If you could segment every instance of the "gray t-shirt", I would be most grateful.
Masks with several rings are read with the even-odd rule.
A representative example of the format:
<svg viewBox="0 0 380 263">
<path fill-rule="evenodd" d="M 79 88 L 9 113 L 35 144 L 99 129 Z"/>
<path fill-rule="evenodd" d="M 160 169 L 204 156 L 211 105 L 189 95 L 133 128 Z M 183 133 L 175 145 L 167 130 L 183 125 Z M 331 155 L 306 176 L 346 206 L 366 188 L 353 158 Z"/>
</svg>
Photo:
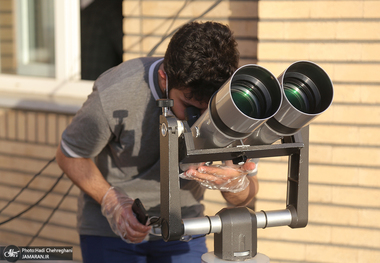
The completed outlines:
<svg viewBox="0 0 380 263">
<path fill-rule="evenodd" d="M 66 156 L 92 158 L 103 175 L 111 185 L 120 187 L 133 199 L 140 198 L 151 216 L 160 216 L 160 195 L 159 116 L 162 110 L 156 106 L 156 99 L 162 95 L 158 85 L 157 69 L 162 62 L 160 58 L 140 58 L 125 62 L 109 70 L 101 75 L 94 84 L 93 91 L 64 132 L 62 136 L 61 148 Z M 79 233 L 86 235 L 115 236 L 106 219 L 101 213 L 99 204 L 90 197 L 82 192 L 78 202 L 78 225 Z M 203 197 L 204 190 L 197 182 L 180 179 L 182 214 L 183 218 L 202 216 L 204 208 L 200 201 Z"/>
</svg>

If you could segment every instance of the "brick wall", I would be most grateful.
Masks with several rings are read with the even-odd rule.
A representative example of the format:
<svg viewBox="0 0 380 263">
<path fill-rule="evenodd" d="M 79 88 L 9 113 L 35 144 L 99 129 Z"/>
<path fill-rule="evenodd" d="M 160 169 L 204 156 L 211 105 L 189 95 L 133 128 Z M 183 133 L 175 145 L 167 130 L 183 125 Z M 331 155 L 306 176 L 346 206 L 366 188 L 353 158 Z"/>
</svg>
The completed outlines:
<svg viewBox="0 0 380 263">
<path fill-rule="evenodd" d="M 14 51 L 15 48 L 14 43 L 14 36 L 13 23 L 14 15 L 12 11 L 12 7 L 13 1 L 11 0 L 2 0 L 0 3 L 0 48 L 0 72 L 5 73 L 13 73 L 15 70 L 15 65 L 14 58 L 15 60 Z"/>
<path fill-rule="evenodd" d="M 131 0 L 124 0 L 123 8 L 124 22 L 124 60 L 146 55 L 163 56 L 171 36 L 176 29 L 187 22 L 194 20 L 204 21 L 211 20 L 223 23 L 229 25 L 234 32 L 238 42 L 241 55 L 241 63 L 244 64 L 256 62 L 257 56 L 257 23 L 258 19 L 257 14 L 258 1 L 218 1 L 210 0 L 182 1 L 168 0 L 164 1 L 146 0 L 141 1 Z"/>
<path fill-rule="evenodd" d="M 333 104 L 330 109 L 312 123 L 310 129 L 310 146 L 309 223 L 306 228 L 293 230 L 285 227 L 259 230 L 259 251 L 269 255 L 273 262 L 376 262 L 380 257 L 380 229 L 378 224 L 380 213 L 380 185 L 378 177 L 380 173 L 380 145 L 376 140 L 376 135 L 380 134 L 380 76 L 377 72 L 380 66 L 380 16 L 376 10 L 380 10 L 380 2 L 376 1 L 259 1 L 258 56 L 258 63 L 278 75 L 295 60 L 311 60 L 323 67 L 331 77 L 335 87 L 335 96 Z M 273 162 L 262 161 L 259 176 L 261 182 L 257 205 L 258 210 L 277 205 L 284 197 L 284 190 L 279 186 L 283 184 L 284 160 Z"/>
<path fill-rule="evenodd" d="M 38 204 L 18 218 L 0 226 L 0 244 L 7 245 L 11 244 L 19 246 L 74 246 L 74 260 L 81 260 L 81 255 L 79 245 L 79 239 L 76 229 L 76 214 L 78 187 L 71 188 L 72 184 L 66 176 L 59 180 L 62 173 L 59 167 L 54 161 L 49 164 L 55 154 L 61 133 L 71 120 L 72 114 L 35 111 L 29 110 L 0 108 L 0 210 L 0 222 L 7 220 L 34 205 L 50 189 L 57 183 L 51 192 Z M 17 196 L 18 197 L 5 208 L 5 206 Z M 34 176 L 43 170 L 39 176 Z M 27 185 L 27 189 L 21 190 Z M 48 224 L 44 224 L 49 219 Z M 58 211 L 54 212 L 57 207 Z"/>
</svg>

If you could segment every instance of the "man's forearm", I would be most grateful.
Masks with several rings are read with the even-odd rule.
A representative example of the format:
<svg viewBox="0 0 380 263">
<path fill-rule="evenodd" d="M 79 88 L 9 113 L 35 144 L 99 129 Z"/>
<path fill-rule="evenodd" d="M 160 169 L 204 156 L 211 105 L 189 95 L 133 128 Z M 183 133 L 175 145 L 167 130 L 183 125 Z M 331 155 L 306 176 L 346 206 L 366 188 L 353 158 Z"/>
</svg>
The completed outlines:
<svg viewBox="0 0 380 263">
<path fill-rule="evenodd" d="M 256 176 L 251 176 L 247 177 L 249 181 L 249 186 L 248 184 L 247 188 L 242 191 L 237 193 L 227 192 L 222 192 L 222 194 L 225 200 L 229 203 L 236 206 L 242 206 L 246 205 L 254 198 L 258 191 L 258 181 Z"/>
<path fill-rule="evenodd" d="M 60 147 L 58 147 L 56 155 L 56 160 L 59 166 L 72 181 L 76 185 L 82 190 L 89 195 L 100 204 L 101 204 L 102 199 L 108 189 L 109 189 L 110 185 L 104 178 L 94 163 L 91 159 L 83 158 L 71 158 L 64 155 Z"/>
</svg>

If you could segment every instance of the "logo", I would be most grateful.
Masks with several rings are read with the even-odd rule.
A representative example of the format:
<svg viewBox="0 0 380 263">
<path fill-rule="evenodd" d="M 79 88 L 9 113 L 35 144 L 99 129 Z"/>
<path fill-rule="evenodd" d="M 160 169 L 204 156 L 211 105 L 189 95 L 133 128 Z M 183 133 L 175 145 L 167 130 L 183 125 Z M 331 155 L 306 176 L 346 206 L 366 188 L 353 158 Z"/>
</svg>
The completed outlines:
<svg viewBox="0 0 380 263">
<path fill-rule="evenodd" d="M 16 246 L 12 245 L 10 245 L 6 247 L 5 248 L 3 251 L 3 255 L 6 261 L 11 262 L 16 262 L 21 257 L 21 253 L 20 249 Z"/>
</svg>

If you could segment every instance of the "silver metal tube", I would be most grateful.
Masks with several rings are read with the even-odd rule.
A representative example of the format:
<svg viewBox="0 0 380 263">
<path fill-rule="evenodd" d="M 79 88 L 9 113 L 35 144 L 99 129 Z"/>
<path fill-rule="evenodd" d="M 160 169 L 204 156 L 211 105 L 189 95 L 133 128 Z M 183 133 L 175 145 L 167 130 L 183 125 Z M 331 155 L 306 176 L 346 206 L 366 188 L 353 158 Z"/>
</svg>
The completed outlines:
<svg viewBox="0 0 380 263">
<path fill-rule="evenodd" d="M 257 220 L 257 228 L 262 228 L 279 226 L 283 226 L 290 225 L 292 220 L 292 216 L 290 210 L 284 209 L 286 210 L 265 211 L 255 212 Z"/>
<path fill-rule="evenodd" d="M 279 109 L 282 102 L 282 91 L 278 80 L 266 69 L 258 65 L 248 64 L 235 71 L 233 75 L 214 95 L 210 100 L 208 110 L 195 122 L 191 128 L 196 149 L 203 149 L 219 147 L 224 147 L 236 140 L 246 138 L 265 121 L 274 115 Z"/>
<path fill-rule="evenodd" d="M 220 233 L 222 229 L 222 224 L 221 220 L 219 216 L 211 216 L 213 217 L 209 217 L 211 224 L 211 233 Z"/>
<path fill-rule="evenodd" d="M 190 218 L 182 219 L 183 224 L 184 228 L 184 235 L 200 235 L 214 233 L 220 233 L 222 230 L 222 223 L 220 217 L 216 215 L 216 216 L 194 218 Z M 285 210 L 265 211 L 255 212 L 257 220 L 257 228 L 261 228 L 281 226 L 285 226 L 290 225 L 292 220 L 292 216 L 290 210 L 286 209 Z"/>
<path fill-rule="evenodd" d="M 244 140 L 244 144 L 249 145 L 262 145 L 271 144 L 284 136 L 289 136 L 297 133 L 303 127 L 309 124 L 315 118 L 321 114 L 329 108 L 333 100 L 334 91 L 332 81 L 324 70 L 315 63 L 308 61 L 298 61 L 289 66 L 278 78 L 283 92 L 283 99 L 281 107 L 275 115 L 267 121 L 251 135 Z M 291 94 L 289 97 L 285 94 Z M 293 87 L 292 91 L 289 87 Z"/>
<path fill-rule="evenodd" d="M 310 61 L 298 61 L 289 66 L 278 78 L 283 89 L 288 79 L 293 78 L 306 78 L 308 83 L 315 87 L 314 96 L 320 98 L 319 106 L 309 112 L 305 112 L 296 108 L 286 95 L 283 96 L 284 100 L 280 109 L 274 118 L 284 126 L 298 130 L 312 121 L 316 117 L 328 109 L 333 101 L 333 84 L 327 73 L 320 67 L 316 64 Z"/>
<path fill-rule="evenodd" d="M 191 218 L 182 219 L 183 224 L 184 228 L 184 235 L 200 235 L 214 233 L 220 233 L 222 228 L 222 224 L 219 216 L 210 216 L 212 217 L 205 216 L 207 217 Z"/>
</svg>

